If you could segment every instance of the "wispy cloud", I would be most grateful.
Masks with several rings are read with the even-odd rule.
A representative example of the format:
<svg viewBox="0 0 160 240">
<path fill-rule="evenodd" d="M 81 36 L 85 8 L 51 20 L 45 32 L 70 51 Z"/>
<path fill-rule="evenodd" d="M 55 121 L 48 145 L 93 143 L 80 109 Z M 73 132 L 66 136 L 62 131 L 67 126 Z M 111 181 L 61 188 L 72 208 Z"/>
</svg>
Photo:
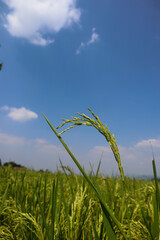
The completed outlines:
<svg viewBox="0 0 160 240">
<path fill-rule="evenodd" d="M 3 144 L 9 146 L 23 146 L 25 141 L 24 138 L 11 135 L 10 135 L 0 132 L 0 144 Z"/>
<path fill-rule="evenodd" d="M 35 138 L 31 139 L 31 138 L 20 137 L 18 136 L 5 133 L 0 130 L 0 157 L 3 163 L 7 161 L 11 161 L 11 160 L 16 162 L 27 167 L 37 169 L 35 170 L 42 169 L 48 169 L 52 171 L 56 171 L 57 170 L 57 166 L 60 166 L 59 159 L 60 158 L 64 165 L 69 166 L 70 166 L 77 170 L 76 166 L 73 163 L 70 157 L 66 151 L 63 147 L 64 146 L 54 144 L 48 141 L 47 139 L 43 138 Z"/>
<path fill-rule="evenodd" d="M 29 120 L 38 118 L 38 115 L 34 112 L 25 108 L 26 107 L 17 108 L 13 107 L 3 106 L 1 109 L 1 110 L 8 111 L 8 115 L 7 113 L 8 117 L 9 117 L 13 120 L 21 122 L 24 122 L 29 121 Z"/>
<path fill-rule="evenodd" d="M 57 154 L 59 153 L 64 154 L 65 152 L 64 148 L 57 146 L 53 144 L 51 144 L 45 139 L 39 139 L 41 138 L 32 140 L 33 144 L 34 145 L 35 145 L 37 150 L 46 154 Z"/>
<path fill-rule="evenodd" d="M 81 50 L 86 47 L 98 41 L 99 40 L 99 36 L 96 32 L 96 28 L 92 28 L 92 33 L 90 39 L 88 41 L 84 43 L 85 42 L 81 42 L 81 43 L 77 50 L 76 51 L 77 56 L 79 53 L 80 55 Z"/>
<path fill-rule="evenodd" d="M 141 148 L 139 147 L 146 148 L 150 147 L 151 150 L 151 146 L 155 148 L 159 148 L 160 150 L 160 139 L 147 139 L 149 140 L 144 140 L 136 144 L 136 147 Z"/>
<path fill-rule="evenodd" d="M 76 4 L 77 0 L 44 0 L 46 1 L 38 0 L 29 0 L 25 1 L 19 0 L 3 0 L 5 4 L 9 7 L 10 10 L 8 14 L 6 14 L 6 20 L 5 27 L 12 36 L 25 38 L 30 42 L 37 45 L 45 46 L 53 42 L 55 40 L 46 38 L 43 36 L 48 33 L 58 33 L 62 28 L 66 28 L 70 26 L 70 25 L 74 23 L 78 23 L 80 18 L 81 13 L 80 9 L 76 8 Z"/>
<path fill-rule="evenodd" d="M 2 144 L 6 146 L 12 146 L 21 147 L 32 146 L 36 151 L 41 152 L 48 154 L 55 154 L 59 153 L 64 154 L 65 150 L 63 148 L 50 143 L 45 139 L 41 138 L 35 139 L 29 139 L 8 134 L 4 133 L 3 134 L 0 130 L 0 144 Z"/>
<path fill-rule="evenodd" d="M 33 166 L 36 170 L 41 168 L 46 169 L 56 170 L 56 164 L 59 165 L 58 157 L 60 157 L 64 165 L 68 165 L 75 170 L 77 169 L 65 150 L 61 145 L 56 145 L 51 143 L 47 140 L 43 138 L 31 139 L 26 138 L 8 134 L 0 131 L 0 148 L 2 161 L 6 161 L 7 159 L 11 159 L 21 164 L 29 167 Z M 122 163 L 124 169 L 125 175 L 129 174 L 140 175 L 149 175 L 153 174 L 152 169 L 152 152 L 149 143 L 150 139 L 146 140 L 143 140 L 132 146 L 125 146 L 119 145 L 119 149 Z M 104 174 L 111 174 L 114 169 L 114 173 L 118 172 L 117 163 L 114 158 L 113 154 L 108 144 L 105 146 L 96 146 L 89 150 L 76 154 L 73 149 L 74 154 L 78 156 L 78 160 L 84 166 L 86 170 L 90 170 L 89 162 L 95 165 L 95 171 L 98 163 L 102 157 L 102 162 L 100 171 L 103 171 Z M 157 165 L 157 172 L 160 172 L 160 152 L 159 139 L 152 139 L 152 140 L 152 144 L 154 152 Z"/>
<path fill-rule="evenodd" d="M 56 164 L 60 165 L 58 159 L 59 155 L 62 159 L 67 159 L 67 154 L 63 148 L 63 147 L 55 145 L 42 138 L 34 139 L 29 139 L 22 137 L 17 136 L 8 134 L 0 131 L 0 150 L 1 154 L 0 157 L 1 158 L 3 162 L 9 161 L 11 160 L 21 164 L 27 167 L 37 169 L 49 169 L 53 171 L 57 170 L 56 169 Z"/>
<path fill-rule="evenodd" d="M 93 44 L 94 43 L 98 41 L 99 40 L 99 36 L 96 32 L 96 28 L 93 28 L 92 30 L 92 34 L 90 39 L 87 43 L 87 45 Z"/>
</svg>

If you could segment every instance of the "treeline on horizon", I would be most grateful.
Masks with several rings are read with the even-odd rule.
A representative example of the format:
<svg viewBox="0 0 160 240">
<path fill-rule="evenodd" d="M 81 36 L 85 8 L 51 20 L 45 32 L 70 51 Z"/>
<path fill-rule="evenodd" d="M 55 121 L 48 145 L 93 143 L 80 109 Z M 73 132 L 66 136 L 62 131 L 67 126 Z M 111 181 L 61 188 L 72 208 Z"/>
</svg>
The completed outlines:
<svg viewBox="0 0 160 240">
<path fill-rule="evenodd" d="M 0 167 L 4 166 L 5 167 L 10 166 L 14 168 L 16 167 L 19 168 L 25 168 L 28 169 L 26 167 L 20 164 L 15 163 L 17 162 L 12 161 L 6 162 L 3 164 L 2 165 L 2 161 L 0 158 Z"/>
</svg>

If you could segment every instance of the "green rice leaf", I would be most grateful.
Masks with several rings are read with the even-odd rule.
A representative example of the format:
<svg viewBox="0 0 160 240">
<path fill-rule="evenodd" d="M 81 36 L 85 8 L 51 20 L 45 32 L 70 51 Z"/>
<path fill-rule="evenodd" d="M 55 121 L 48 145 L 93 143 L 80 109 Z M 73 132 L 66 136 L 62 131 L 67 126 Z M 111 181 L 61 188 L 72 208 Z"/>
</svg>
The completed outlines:
<svg viewBox="0 0 160 240">
<path fill-rule="evenodd" d="M 5 192 L 3 196 L 2 201 L 0 205 L 0 215 L 1 215 L 4 205 L 5 201 L 7 197 L 7 193 L 9 188 L 9 183 L 6 188 Z"/>
</svg>

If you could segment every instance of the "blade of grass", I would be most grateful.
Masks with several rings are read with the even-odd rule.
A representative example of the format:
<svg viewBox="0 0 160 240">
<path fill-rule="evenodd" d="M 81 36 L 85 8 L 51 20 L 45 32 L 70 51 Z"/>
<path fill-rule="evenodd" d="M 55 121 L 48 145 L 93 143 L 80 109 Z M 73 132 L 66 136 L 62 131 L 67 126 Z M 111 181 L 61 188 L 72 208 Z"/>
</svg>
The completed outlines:
<svg viewBox="0 0 160 240">
<path fill-rule="evenodd" d="M 50 239 L 53 240 L 54 240 L 55 230 L 55 224 L 56 220 L 55 222 L 56 214 L 57 199 L 58 189 L 58 175 L 57 178 L 53 180 L 52 193 L 52 200 L 51 198 L 52 203 L 51 218 L 51 222 L 52 220 L 51 226 Z"/>
<path fill-rule="evenodd" d="M 152 235 L 154 240 L 158 240 L 159 238 L 159 193 L 158 182 L 156 168 L 155 161 L 153 158 L 152 162 L 154 175 L 155 185 L 156 190 L 155 191 L 155 196 L 153 196 L 153 202 L 154 216 L 154 220 L 152 228 Z"/>
<path fill-rule="evenodd" d="M 160 209 L 160 197 L 159 192 L 158 181 L 156 167 L 155 160 L 153 159 L 152 161 L 153 169 L 155 184 L 156 190 L 156 194 L 157 208 Z"/>
<path fill-rule="evenodd" d="M 60 158 L 59 159 L 61 166 L 62 169 L 65 175 L 67 181 L 69 181 L 69 178 L 64 167 Z M 70 184 L 69 184 L 72 196 L 72 200 L 74 201 L 74 195 L 73 190 L 72 181 L 70 181 Z"/>
<path fill-rule="evenodd" d="M 4 194 L 2 200 L 0 207 L 0 215 L 1 215 L 5 201 L 7 197 L 8 187 L 9 189 L 9 184 L 8 184 Z"/>
<path fill-rule="evenodd" d="M 44 230 L 46 226 L 46 221 L 44 209 L 43 210 L 42 204 L 40 198 L 40 197 L 38 194 L 37 197 L 39 205 L 40 211 L 42 218 L 42 231 L 44 234 Z"/>
<path fill-rule="evenodd" d="M 98 176 L 99 172 L 101 163 L 101 159 L 100 159 L 97 170 L 96 175 L 96 179 Z"/>
<path fill-rule="evenodd" d="M 68 209 L 64 195 L 63 179 L 64 178 L 61 178 L 60 186 L 61 188 L 61 196 L 63 201 L 65 213 L 69 228 L 70 231 L 70 222 L 69 213 L 69 209 Z"/>
<path fill-rule="evenodd" d="M 154 195 L 152 200 L 153 204 L 154 214 L 154 218 L 151 230 L 152 232 L 152 236 L 153 240 L 159 240 L 159 220 L 157 208 L 157 203 L 156 196 Z"/>
</svg>

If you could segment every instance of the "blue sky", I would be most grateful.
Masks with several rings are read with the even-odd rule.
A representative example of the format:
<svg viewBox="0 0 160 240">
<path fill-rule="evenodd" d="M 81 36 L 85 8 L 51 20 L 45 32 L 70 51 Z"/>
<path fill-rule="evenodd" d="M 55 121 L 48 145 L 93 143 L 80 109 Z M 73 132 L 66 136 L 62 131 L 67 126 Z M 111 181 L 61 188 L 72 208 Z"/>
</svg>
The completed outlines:
<svg viewBox="0 0 160 240">
<path fill-rule="evenodd" d="M 160 5 L 158 0 L 136 0 L 132 1 L 122 0 L 101 0 L 97 1 L 71 0 L 30 0 L 26 1 L 18 0 L 0 0 L 0 62 L 3 62 L 3 68 L 0 74 L 0 157 L 3 162 L 11 160 L 35 169 L 48 169 L 55 171 L 59 163 L 59 156 L 64 164 L 76 170 L 77 169 L 47 125 L 42 115 L 42 111 L 55 127 L 61 124 L 61 118 L 72 118 L 78 112 L 88 114 L 87 106 L 93 110 L 115 135 L 118 144 L 125 173 L 135 175 L 142 174 L 147 175 L 152 174 L 152 155 L 150 143 L 152 143 L 158 170 L 160 170 L 160 130 L 159 126 L 160 118 L 160 92 Z M 63 135 L 64 139 L 82 165 L 89 171 L 89 162 L 96 167 L 103 152 L 101 171 L 105 174 L 116 173 L 117 169 L 115 161 L 104 138 L 98 134 L 95 129 L 84 127 L 78 127 Z"/>
</svg>

